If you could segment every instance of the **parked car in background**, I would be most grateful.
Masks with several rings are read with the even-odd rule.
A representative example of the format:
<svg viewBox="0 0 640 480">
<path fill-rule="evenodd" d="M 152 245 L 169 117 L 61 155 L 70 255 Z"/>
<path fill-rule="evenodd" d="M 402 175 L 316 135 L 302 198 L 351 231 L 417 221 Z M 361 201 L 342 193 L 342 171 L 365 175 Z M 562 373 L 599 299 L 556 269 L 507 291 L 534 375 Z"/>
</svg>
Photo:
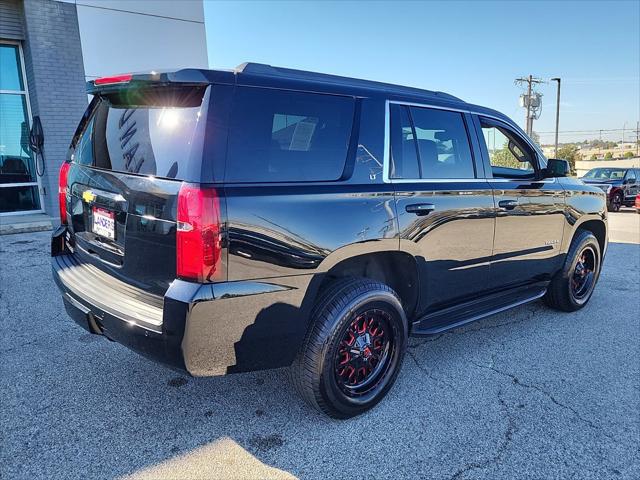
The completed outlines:
<svg viewBox="0 0 640 480">
<path fill-rule="evenodd" d="M 589 170 L 581 179 L 587 184 L 597 186 L 607 193 L 608 203 L 608 210 L 612 212 L 617 212 L 621 206 L 633 206 L 637 194 L 640 193 L 639 187 L 640 177 L 640 168 L 630 168 L 600 167 Z"/>
<path fill-rule="evenodd" d="M 584 307 L 593 293 L 607 247 L 606 197 L 601 190 L 568 176 L 568 162 L 546 159 L 534 142 L 507 116 L 444 93 L 248 63 L 232 71 L 193 70 L 100 78 L 88 84 L 94 97 L 73 138 L 68 160 L 61 166 L 59 192 L 61 225 L 52 238 L 52 269 L 69 315 L 86 330 L 121 343 L 142 354 L 199 377 L 289 366 L 294 386 L 309 404 L 332 417 L 346 418 L 362 413 L 380 401 L 393 385 L 404 358 L 409 335 L 432 335 L 543 297 L 552 308 L 570 312 Z"/>
</svg>

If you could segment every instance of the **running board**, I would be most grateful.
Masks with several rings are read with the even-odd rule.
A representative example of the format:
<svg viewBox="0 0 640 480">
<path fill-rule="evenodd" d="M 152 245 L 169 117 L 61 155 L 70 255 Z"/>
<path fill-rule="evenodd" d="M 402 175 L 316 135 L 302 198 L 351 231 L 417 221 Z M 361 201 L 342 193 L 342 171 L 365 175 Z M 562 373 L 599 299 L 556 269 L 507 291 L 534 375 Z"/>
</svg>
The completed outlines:
<svg viewBox="0 0 640 480">
<path fill-rule="evenodd" d="M 527 287 L 494 294 L 458 305 L 427 314 L 413 323 L 411 336 L 435 335 L 483 318 L 539 299 L 546 293 L 546 285 L 536 284 Z"/>
</svg>

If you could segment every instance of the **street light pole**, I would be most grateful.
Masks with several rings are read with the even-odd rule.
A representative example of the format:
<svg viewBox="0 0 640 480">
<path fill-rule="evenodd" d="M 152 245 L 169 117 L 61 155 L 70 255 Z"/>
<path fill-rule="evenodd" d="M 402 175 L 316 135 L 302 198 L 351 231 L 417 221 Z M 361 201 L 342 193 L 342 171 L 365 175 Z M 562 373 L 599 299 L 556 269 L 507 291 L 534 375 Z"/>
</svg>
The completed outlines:
<svg viewBox="0 0 640 480">
<path fill-rule="evenodd" d="M 561 82 L 561 78 L 552 78 L 551 81 L 557 81 L 557 92 L 556 113 L 555 136 L 555 159 L 558 155 L 558 146 L 559 124 L 559 116 L 560 100 Z"/>
</svg>

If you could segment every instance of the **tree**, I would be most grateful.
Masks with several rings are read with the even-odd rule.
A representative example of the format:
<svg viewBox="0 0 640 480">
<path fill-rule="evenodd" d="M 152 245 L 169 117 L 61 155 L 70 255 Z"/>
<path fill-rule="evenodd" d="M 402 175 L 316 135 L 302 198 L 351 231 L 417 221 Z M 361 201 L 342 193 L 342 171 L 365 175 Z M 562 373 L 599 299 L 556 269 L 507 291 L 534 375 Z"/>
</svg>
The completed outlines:
<svg viewBox="0 0 640 480">
<path fill-rule="evenodd" d="M 605 160 L 611 160 L 613 157 L 613 153 L 610 151 L 606 153 L 604 157 Z"/>
<path fill-rule="evenodd" d="M 562 146 L 558 151 L 557 155 L 559 159 L 563 159 L 568 161 L 570 165 L 572 173 L 576 171 L 576 161 L 581 160 L 581 156 L 579 150 L 577 146 L 573 144 L 568 144 Z"/>
<path fill-rule="evenodd" d="M 597 160 L 597 156 L 595 153 L 591 155 L 590 160 Z"/>
<path fill-rule="evenodd" d="M 505 144 L 501 150 L 495 150 L 490 152 L 490 160 L 492 165 L 497 166 L 511 168 L 522 168 L 522 163 L 518 161 L 508 149 Z"/>
<path fill-rule="evenodd" d="M 630 151 L 626 151 L 628 152 L 625 152 L 623 157 L 626 158 L 632 158 L 634 157 L 634 153 Z"/>
<path fill-rule="evenodd" d="M 592 140 L 589 144 L 591 148 L 606 149 L 614 148 L 617 147 L 617 143 L 612 141 L 604 141 L 597 139 L 596 140 Z"/>
</svg>

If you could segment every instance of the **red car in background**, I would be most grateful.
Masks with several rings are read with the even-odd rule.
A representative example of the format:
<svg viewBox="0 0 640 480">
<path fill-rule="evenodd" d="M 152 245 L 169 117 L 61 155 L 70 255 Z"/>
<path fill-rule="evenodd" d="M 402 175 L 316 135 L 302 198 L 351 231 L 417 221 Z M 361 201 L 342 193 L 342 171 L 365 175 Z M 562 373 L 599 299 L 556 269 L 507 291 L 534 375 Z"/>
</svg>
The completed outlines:
<svg viewBox="0 0 640 480">
<path fill-rule="evenodd" d="M 637 213 L 640 214 L 640 193 L 636 196 L 635 201 L 635 206 L 634 204 Z"/>
</svg>

